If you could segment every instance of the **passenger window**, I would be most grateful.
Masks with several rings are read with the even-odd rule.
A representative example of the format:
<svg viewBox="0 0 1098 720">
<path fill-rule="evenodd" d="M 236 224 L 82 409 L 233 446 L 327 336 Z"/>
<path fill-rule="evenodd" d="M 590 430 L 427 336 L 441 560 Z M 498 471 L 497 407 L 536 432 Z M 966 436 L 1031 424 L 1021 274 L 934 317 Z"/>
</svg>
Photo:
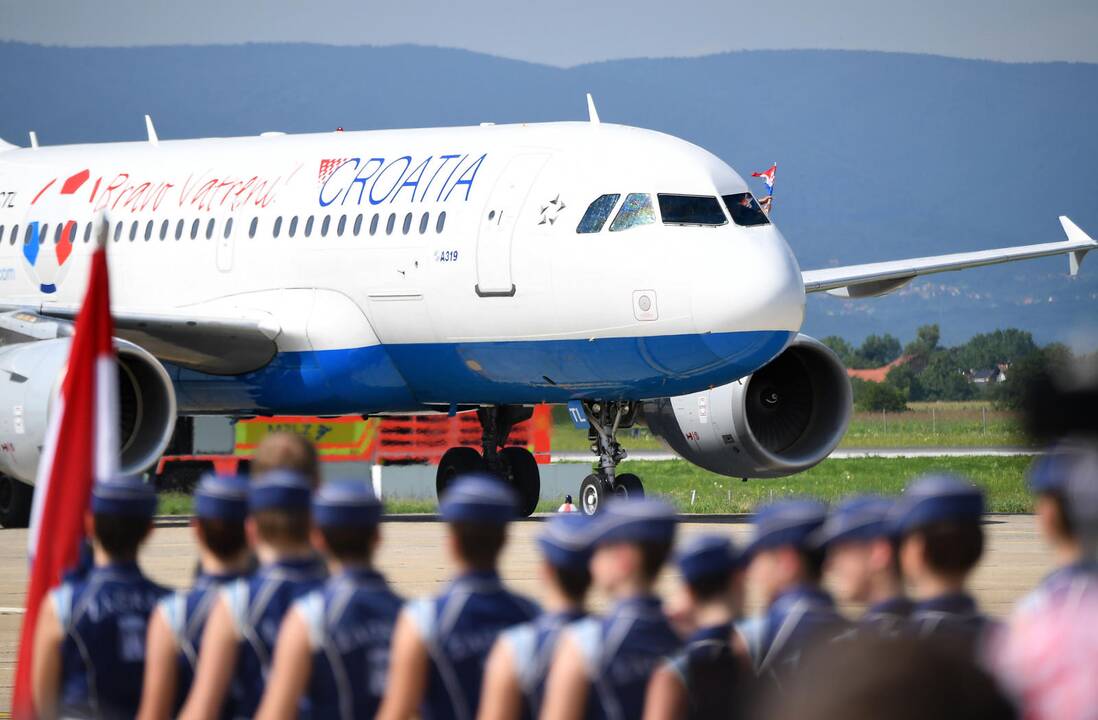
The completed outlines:
<svg viewBox="0 0 1098 720">
<path fill-rule="evenodd" d="M 737 225 L 749 227 L 769 224 L 769 219 L 756 200 L 750 193 L 738 193 L 723 196 L 724 202 L 733 220 Z"/>
<path fill-rule="evenodd" d="M 294 238 L 296 235 L 298 223 L 298 216 L 293 216 L 290 221 L 289 225 L 288 234 L 290 238 Z"/>
<path fill-rule="evenodd" d="M 355 237 L 359 236 L 362 228 L 363 220 L 363 214 L 358 214 L 355 219 L 353 229 L 353 233 Z"/>
<path fill-rule="evenodd" d="M 132 221 L 129 236 L 129 241 L 133 242 L 136 240 L 138 228 L 139 223 L 136 221 Z"/>
<path fill-rule="evenodd" d="M 144 236 L 145 241 L 149 241 L 152 237 L 154 226 L 154 221 L 149 220 L 146 225 Z"/>
<path fill-rule="evenodd" d="M 429 220 L 429 213 L 424 212 L 420 219 L 419 228 L 419 234 L 425 234 L 428 226 Z"/>
<path fill-rule="evenodd" d="M 375 213 L 372 217 L 369 230 L 369 234 L 372 236 L 376 234 L 378 227 L 380 218 L 379 214 Z"/>
<path fill-rule="evenodd" d="M 182 239 L 185 227 L 185 221 L 181 218 L 177 223 L 175 231 L 175 240 L 179 241 Z"/>
<path fill-rule="evenodd" d="M 14 245 L 16 244 L 19 232 L 19 228 L 18 223 L 12 227 L 11 234 L 9 238 L 9 244 Z"/>
<path fill-rule="evenodd" d="M 441 211 L 436 221 L 436 233 L 441 234 L 444 228 L 446 219 L 446 211 Z"/>
<path fill-rule="evenodd" d="M 391 213 L 387 221 L 386 228 L 386 234 L 391 235 L 394 229 L 395 225 L 396 217 L 395 213 Z"/>
<path fill-rule="evenodd" d="M 37 229 L 36 224 L 32 222 L 26 226 L 24 236 L 24 245 L 29 245 L 33 235 L 35 238 L 36 243 L 37 241 Z"/>
<path fill-rule="evenodd" d="M 275 220 L 272 231 L 273 237 L 277 239 L 280 235 L 282 223 L 282 217 L 278 216 Z"/>
<path fill-rule="evenodd" d="M 200 224 L 200 219 L 195 219 L 192 224 L 190 235 L 191 240 L 196 240 L 199 234 Z"/>
<path fill-rule="evenodd" d="M 253 217 L 249 227 L 249 238 L 255 238 L 257 232 L 258 226 L 258 217 Z"/>
<path fill-rule="evenodd" d="M 37 240 L 39 244 L 45 244 L 48 240 L 48 231 L 49 225 L 48 223 L 40 224 Z"/>
<path fill-rule="evenodd" d="M 402 230 L 403 234 L 407 235 L 410 231 L 412 220 L 412 213 L 407 213 L 405 218 L 404 218 Z"/>
<path fill-rule="evenodd" d="M 658 201 L 662 218 L 664 224 L 677 225 L 689 225 L 718 226 L 727 224 L 727 219 L 720 205 L 720 201 L 715 197 L 707 196 L 659 194 Z"/>
<path fill-rule="evenodd" d="M 331 217 L 326 215 L 323 219 L 321 226 L 321 236 L 326 237 L 328 233 L 330 227 L 330 223 Z"/>
<path fill-rule="evenodd" d="M 6 226 L 0 225 L 0 243 L 4 242 L 3 241 L 4 235 L 5 227 Z"/>
<path fill-rule="evenodd" d="M 169 221 L 165 219 L 161 225 L 160 236 L 160 240 L 162 241 L 166 240 L 170 224 Z"/>
<path fill-rule="evenodd" d="M 212 239 L 214 233 L 215 225 L 215 219 L 211 218 L 208 222 L 205 235 L 207 240 Z"/>
<path fill-rule="evenodd" d="M 591 203 L 577 227 L 577 233 L 597 233 L 602 229 L 608 217 L 620 198 L 620 194 L 604 194 Z"/>
<path fill-rule="evenodd" d="M 226 222 L 223 234 L 223 239 L 229 239 L 233 225 L 233 218 L 229 217 Z"/>
<path fill-rule="evenodd" d="M 115 227 L 113 235 L 113 239 L 116 243 L 120 241 L 123 229 L 123 224 L 120 222 L 118 222 Z"/>
<path fill-rule="evenodd" d="M 62 232 L 66 224 L 59 222 L 55 228 L 54 239 L 54 244 L 56 245 L 60 244 Z"/>
<path fill-rule="evenodd" d="M 309 215 L 305 223 L 304 234 L 305 237 L 311 237 L 314 224 L 314 216 Z"/>
<path fill-rule="evenodd" d="M 646 193 L 632 193 L 627 195 L 619 211 L 610 227 L 611 232 L 619 231 L 642 225 L 655 223 L 655 214 L 650 195 Z"/>
</svg>

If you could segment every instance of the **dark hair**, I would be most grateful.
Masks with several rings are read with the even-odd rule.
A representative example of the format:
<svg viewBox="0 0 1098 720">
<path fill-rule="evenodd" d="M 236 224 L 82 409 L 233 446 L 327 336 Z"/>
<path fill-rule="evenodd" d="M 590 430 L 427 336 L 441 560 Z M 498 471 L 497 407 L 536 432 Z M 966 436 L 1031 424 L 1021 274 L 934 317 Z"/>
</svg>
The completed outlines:
<svg viewBox="0 0 1098 720">
<path fill-rule="evenodd" d="M 308 543 L 311 524 L 311 516 L 309 510 L 304 508 L 295 510 L 281 509 L 268 509 L 256 511 L 252 515 L 255 521 L 260 539 L 266 542 L 274 544 L 299 544 Z"/>
<path fill-rule="evenodd" d="M 231 520 L 220 518 L 197 518 L 196 523 L 200 529 L 202 542 L 209 551 L 220 560 L 225 561 L 231 560 L 238 556 L 247 546 L 244 524 L 243 520 Z"/>
<path fill-rule="evenodd" d="M 553 573 L 562 592 L 573 602 L 579 604 L 583 602 L 591 584 L 592 578 L 589 569 L 585 567 L 579 569 L 571 568 L 564 568 L 553 566 Z"/>
<path fill-rule="evenodd" d="M 376 527 L 365 529 L 361 527 L 347 526 L 336 526 L 332 527 L 321 527 L 320 532 L 323 537 L 330 555 L 341 562 L 356 563 L 365 563 L 371 560 L 378 532 Z"/>
<path fill-rule="evenodd" d="M 449 525 L 456 541 L 457 552 L 463 560 L 475 570 L 491 570 L 495 568 L 506 539 L 506 526 L 502 524 L 465 522 L 454 522 Z"/>
<path fill-rule="evenodd" d="M 1055 509 L 1056 514 L 1055 525 L 1055 531 L 1068 540 L 1074 540 L 1077 536 L 1074 522 L 1069 508 L 1069 504 L 1062 492 L 1051 491 L 1044 493 L 1044 496 L 1051 500 Z"/>
<path fill-rule="evenodd" d="M 800 560 L 807 580 L 814 584 L 818 584 L 822 581 L 826 556 L 825 550 L 819 549 L 797 548 L 797 554 Z"/>
<path fill-rule="evenodd" d="M 728 592 L 733 572 L 723 572 L 703 576 L 687 583 L 691 594 L 698 600 L 704 602 L 719 598 Z"/>
<path fill-rule="evenodd" d="M 924 557 L 928 566 L 935 572 L 950 575 L 963 575 L 972 572 L 983 554 L 984 536 L 979 520 L 961 521 L 954 520 L 935 523 L 917 529 L 915 533 L 921 534 L 924 540 Z"/>
<path fill-rule="evenodd" d="M 148 517 L 121 515 L 101 513 L 93 515 L 93 527 L 95 538 L 106 553 L 113 559 L 131 559 L 136 556 L 138 548 L 152 529 L 152 519 Z"/>
<path fill-rule="evenodd" d="M 668 558 L 672 548 L 672 542 L 642 542 L 637 545 L 641 552 L 642 560 L 642 571 L 646 580 L 650 582 L 654 582 Z"/>
</svg>

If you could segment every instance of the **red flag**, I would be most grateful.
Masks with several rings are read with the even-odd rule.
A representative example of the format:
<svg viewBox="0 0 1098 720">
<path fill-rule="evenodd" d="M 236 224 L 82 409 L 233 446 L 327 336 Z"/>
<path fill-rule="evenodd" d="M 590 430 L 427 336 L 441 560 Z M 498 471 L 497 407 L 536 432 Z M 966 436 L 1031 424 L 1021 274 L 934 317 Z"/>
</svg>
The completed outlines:
<svg viewBox="0 0 1098 720">
<path fill-rule="evenodd" d="M 38 469 L 28 544 L 31 561 L 30 581 L 25 604 L 13 698 L 13 717 L 19 719 L 35 717 L 32 690 L 33 641 L 40 606 L 48 590 L 59 583 L 64 573 L 75 565 L 83 535 L 85 516 L 94 479 L 110 477 L 117 473 L 118 453 L 117 363 L 112 341 L 108 273 L 105 250 L 101 245 L 93 254 L 86 297 L 77 319 L 65 377 L 48 423 L 47 435 Z"/>
</svg>

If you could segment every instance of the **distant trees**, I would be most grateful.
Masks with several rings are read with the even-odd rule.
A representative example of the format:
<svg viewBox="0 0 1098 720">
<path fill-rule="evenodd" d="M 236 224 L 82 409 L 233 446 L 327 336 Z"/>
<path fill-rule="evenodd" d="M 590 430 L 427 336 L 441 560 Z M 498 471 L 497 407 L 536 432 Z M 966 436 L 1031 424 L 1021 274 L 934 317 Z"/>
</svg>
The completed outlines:
<svg viewBox="0 0 1098 720">
<path fill-rule="evenodd" d="M 855 349 L 850 343 L 840 336 L 829 336 L 824 338 L 820 341 L 835 352 L 847 367 L 860 369 L 881 367 L 900 357 L 902 350 L 901 341 L 887 333 L 880 336 L 873 334 L 866 337 L 861 346 Z"/>
</svg>

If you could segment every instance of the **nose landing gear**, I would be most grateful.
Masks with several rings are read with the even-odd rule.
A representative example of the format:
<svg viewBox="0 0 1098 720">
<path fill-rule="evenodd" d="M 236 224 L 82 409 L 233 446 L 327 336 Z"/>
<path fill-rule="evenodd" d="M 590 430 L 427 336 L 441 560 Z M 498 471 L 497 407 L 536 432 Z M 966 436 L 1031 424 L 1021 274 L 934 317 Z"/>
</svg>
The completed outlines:
<svg viewBox="0 0 1098 720">
<path fill-rule="evenodd" d="M 617 474 L 616 469 L 618 464 L 627 457 L 627 453 L 617 441 L 616 436 L 619 429 L 631 427 L 635 423 L 638 405 L 630 402 L 614 401 L 588 401 L 583 404 L 590 427 L 589 438 L 592 442 L 591 449 L 598 457 L 598 468 L 582 482 L 580 492 L 580 507 L 585 514 L 592 515 L 598 512 L 603 503 L 612 497 L 623 498 L 639 498 L 644 496 L 643 485 L 639 477 L 631 473 Z"/>
<path fill-rule="evenodd" d="M 519 498 L 518 512 L 522 516 L 529 516 L 534 512 L 540 497 L 540 472 L 533 454 L 525 448 L 513 446 L 503 447 L 514 425 L 530 418 L 533 412 L 533 408 L 518 406 L 496 406 L 477 409 L 477 414 L 482 430 L 482 454 L 469 447 L 450 448 L 442 457 L 436 475 L 436 492 L 439 500 L 455 478 L 466 473 L 486 471 L 499 476 L 513 488 Z"/>
</svg>

